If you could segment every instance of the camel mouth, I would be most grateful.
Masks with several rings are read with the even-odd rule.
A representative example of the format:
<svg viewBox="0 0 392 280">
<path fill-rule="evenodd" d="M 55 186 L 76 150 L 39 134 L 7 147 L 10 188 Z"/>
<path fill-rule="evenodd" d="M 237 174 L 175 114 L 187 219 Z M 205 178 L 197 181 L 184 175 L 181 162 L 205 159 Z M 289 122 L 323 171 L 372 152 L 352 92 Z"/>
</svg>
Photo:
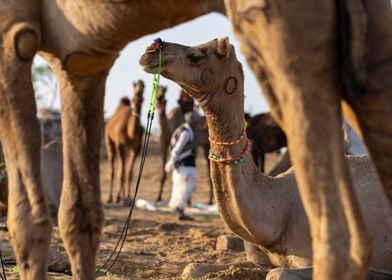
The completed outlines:
<svg viewBox="0 0 392 280">
<path fill-rule="evenodd" d="M 158 71 L 159 66 L 157 56 L 155 59 L 155 55 L 153 56 L 149 53 L 145 52 L 139 60 L 140 67 L 141 66 L 145 72 L 154 74 L 155 73 Z"/>
</svg>

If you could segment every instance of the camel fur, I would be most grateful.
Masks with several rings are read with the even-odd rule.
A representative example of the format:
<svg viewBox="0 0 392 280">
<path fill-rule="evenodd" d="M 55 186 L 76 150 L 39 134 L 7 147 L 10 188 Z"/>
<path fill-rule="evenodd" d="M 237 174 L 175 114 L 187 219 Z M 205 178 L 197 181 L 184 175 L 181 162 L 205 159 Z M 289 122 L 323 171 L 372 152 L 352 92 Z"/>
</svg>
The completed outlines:
<svg viewBox="0 0 392 280">
<path fill-rule="evenodd" d="M 270 265 L 293 268 L 300 268 L 314 265 L 315 260 L 312 251 L 311 229 L 302 203 L 298 186 L 297 166 L 276 177 L 265 176 L 256 166 L 252 158 L 248 156 L 241 164 L 224 164 L 211 161 L 211 173 L 215 196 L 221 217 L 232 231 L 245 240 L 258 245 L 263 254 L 263 262 Z M 234 51 L 227 38 L 192 47 L 163 42 L 163 63 L 161 74 L 177 83 L 191 96 L 197 101 L 205 113 L 211 138 L 222 141 L 233 141 L 237 139 L 244 127 L 244 97 L 243 86 L 244 78 L 241 64 L 236 58 Z M 360 209 L 373 243 L 373 254 L 369 262 L 373 268 L 392 271 L 392 241 L 390 234 L 392 227 L 392 212 L 370 158 L 364 155 L 363 157 L 345 157 L 355 187 L 353 194 L 359 201 Z M 238 145 L 230 146 L 222 146 L 211 143 L 211 152 L 224 158 L 235 157 L 246 149 L 246 140 L 242 139 Z M 140 64 L 147 73 L 156 73 L 157 67 L 158 52 L 153 45 L 147 48 L 140 60 Z M 333 279 L 344 279 L 344 273 Z M 335 200 L 335 207 L 343 207 Z M 343 137 L 339 140 L 343 144 Z M 331 254 L 328 258 L 335 258 Z"/>
</svg>

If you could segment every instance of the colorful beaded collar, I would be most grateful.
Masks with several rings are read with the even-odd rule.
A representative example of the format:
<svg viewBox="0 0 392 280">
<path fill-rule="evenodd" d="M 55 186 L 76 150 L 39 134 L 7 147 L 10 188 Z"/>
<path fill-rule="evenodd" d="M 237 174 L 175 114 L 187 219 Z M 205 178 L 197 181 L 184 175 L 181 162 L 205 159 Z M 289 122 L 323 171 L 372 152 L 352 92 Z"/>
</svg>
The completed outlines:
<svg viewBox="0 0 392 280">
<path fill-rule="evenodd" d="M 250 150 L 250 143 L 249 139 L 246 138 L 246 144 L 245 148 L 242 152 L 242 153 L 236 156 L 225 158 L 217 155 L 213 153 L 210 148 L 208 158 L 212 161 L 219 163 L 230 164 L 237 164 L 241 163 L 246 159 L 249 154 Z M 244 137 L 245 137 L 245 135 L 247 124 L 248 123 L 244 122 L 244 128 L 241 133 L 237 140 L 231 141 L 218 141 L 214 140 L 209 137 L 209 141 L 214 144 L 216 145 L 230 147 L 228 146 L 233 146 L 239 144 Z"/>
<path fill-rule="evenodd" d="M 245 148 L 240 155 L 226 158 L 222 157 L 219 156 L 215 154 L 210 150 L 209 149 L 209 154 L 208 158 L 212 161 L 219 163 L 230 164 L 236 164 L 234 165 L 241 163 L 248 157 L 250 150 L 250 143 L 249 139 L 246 139 L 246 144 Z"/>
</svg>

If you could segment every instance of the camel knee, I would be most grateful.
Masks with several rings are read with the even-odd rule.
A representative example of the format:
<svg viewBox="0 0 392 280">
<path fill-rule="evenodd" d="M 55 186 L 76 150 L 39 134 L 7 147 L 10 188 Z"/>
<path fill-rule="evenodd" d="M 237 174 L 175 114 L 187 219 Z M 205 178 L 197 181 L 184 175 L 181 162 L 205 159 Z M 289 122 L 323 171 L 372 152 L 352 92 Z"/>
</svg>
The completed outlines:
<svg viewBox="0 0 392 280">
<path fill-rule="evenodd" d="M 103 212 L 101 207 L 90 207 L 86 212 L 79 208 L 77 209 L 68 209 L 64 207 L 60 207 L 59 218 L 59 228 L 60 234 L 64 242 L 65 248 L 70 259 L 74 279 L 95 279 L 95 261 L 104 219 Z M 96 208 L 97 210 L 91 211 Z"/>
<path fill-rule="evenodd" d="M 64 207 L 61 204 L 59 211 L 59 230 L 62 237 L 67 246 L 76 248 L 79 246 L 83 246 L 80 248 L 96 249 L 98 245 L 98 240 L 102 230 L 104 219 L 103 211 L 101 206 L 85 208 L 77 208 L 73 207 L 72 209 Z"/>
</svg>

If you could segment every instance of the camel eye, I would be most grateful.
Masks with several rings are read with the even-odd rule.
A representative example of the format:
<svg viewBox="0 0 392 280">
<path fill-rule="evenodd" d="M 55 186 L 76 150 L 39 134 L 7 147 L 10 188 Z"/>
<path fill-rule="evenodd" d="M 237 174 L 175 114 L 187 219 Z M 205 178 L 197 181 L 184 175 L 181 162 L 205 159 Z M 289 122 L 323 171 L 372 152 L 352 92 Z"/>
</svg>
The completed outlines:
<svg viewBox="0 0 392 280">
<path fill-rule="evenodd" d="M 188 57 L 189 61 L 193 64 L 197 64 L 202 58 L 202 56 L 198 56 L 193 54 L 192 54 L 188 55 Z"/>
</svg>

